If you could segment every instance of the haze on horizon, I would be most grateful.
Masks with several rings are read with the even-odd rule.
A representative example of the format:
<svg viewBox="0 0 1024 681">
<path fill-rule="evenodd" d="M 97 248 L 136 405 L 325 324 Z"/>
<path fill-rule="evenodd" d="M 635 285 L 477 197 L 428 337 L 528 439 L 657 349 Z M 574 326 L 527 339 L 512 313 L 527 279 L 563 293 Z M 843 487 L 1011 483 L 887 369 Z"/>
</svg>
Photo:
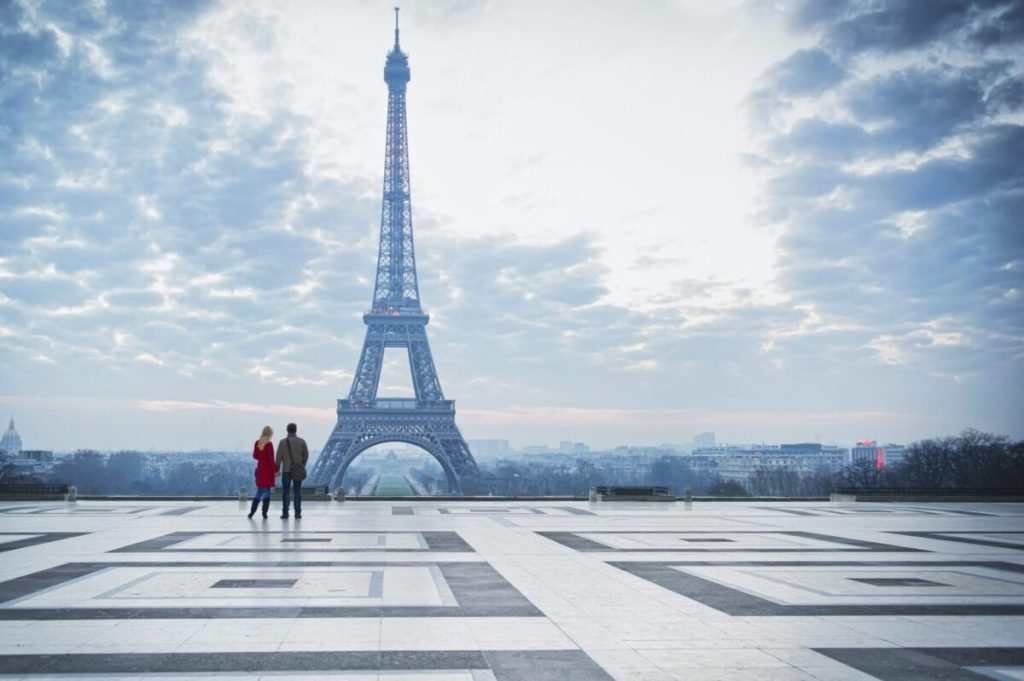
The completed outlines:
<svg viewBox="0 0 1024 681">
<path fill-rule="evenodd" d="M 1024 2 L 814 0 L 801 2 L 667 0 L 645 3 L 453 1 L 402 3 L 402 45 L 413 69 L 408 98 L 413 210 L 421 293 L 441 382 L 467 439 L 508 438 L 517 446 L 579 439 L 594 446 L 688 441 L 698 431 L 714 430 L 724 442 L 910 440 L 974 427 L 1020 438 L 1024 366 Z M 393 2 L 355 1 L 54 2 L 0 1 L 0 416 L 13 413 L 28 448 L 228 449 L 293 420 L 316 449 L 334 425 L 334 400 L 347 394 L 364 333 L 377 248 L 387 93 L 381 71 L 392 40 Z M 392 395 L 409 394 L 398 358 L 384 372 Z"/>
</svg>

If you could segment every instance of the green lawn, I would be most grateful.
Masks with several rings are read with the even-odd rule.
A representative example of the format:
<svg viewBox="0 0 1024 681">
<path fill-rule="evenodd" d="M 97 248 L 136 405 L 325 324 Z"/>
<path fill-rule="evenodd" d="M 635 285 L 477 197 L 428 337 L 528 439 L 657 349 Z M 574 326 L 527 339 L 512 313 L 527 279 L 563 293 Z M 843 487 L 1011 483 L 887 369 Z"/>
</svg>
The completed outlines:
<svg viewBox="0 0 1024 681">
<path fill-rule="evenodd" d="M 377 481 L 372 492 L 372 496 L 415 496 L 415 492 L 406 480 L 404 476 L 395 474 L 382 474 Z"/>
</svg>

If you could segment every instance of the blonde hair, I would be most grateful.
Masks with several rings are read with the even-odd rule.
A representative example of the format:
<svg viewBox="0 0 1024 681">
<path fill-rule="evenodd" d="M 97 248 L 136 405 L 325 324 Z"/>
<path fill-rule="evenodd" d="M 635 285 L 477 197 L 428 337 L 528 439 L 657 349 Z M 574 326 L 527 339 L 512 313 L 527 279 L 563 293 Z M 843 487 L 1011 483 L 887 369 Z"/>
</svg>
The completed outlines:
<svg viewBox="0 0 1024 681">
<path fill-rule="evenodd" d="M 270 442 L 273 432 L 272 428 L 268 425 L 263 427 L 258 443 L 260 450 L 264 449 L 267 443 Z"/>
</svg>

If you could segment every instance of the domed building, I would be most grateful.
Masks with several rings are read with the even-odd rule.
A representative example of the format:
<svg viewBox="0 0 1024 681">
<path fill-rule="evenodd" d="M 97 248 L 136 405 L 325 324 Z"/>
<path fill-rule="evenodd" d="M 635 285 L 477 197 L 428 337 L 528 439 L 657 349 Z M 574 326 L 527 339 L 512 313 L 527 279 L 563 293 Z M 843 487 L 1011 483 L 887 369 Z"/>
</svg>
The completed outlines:
<svg viewBox="0 0 1024 681">
<path fill-rule="evenodd" d="M 6 451 L 8 455 L 16 457 L 20 455 L 22 448 L 22 441 L 20 436 L 15 428 L 15 424 L 12 415 L 9 427 L 0 440 L 0 450 Z"/>
</svg>

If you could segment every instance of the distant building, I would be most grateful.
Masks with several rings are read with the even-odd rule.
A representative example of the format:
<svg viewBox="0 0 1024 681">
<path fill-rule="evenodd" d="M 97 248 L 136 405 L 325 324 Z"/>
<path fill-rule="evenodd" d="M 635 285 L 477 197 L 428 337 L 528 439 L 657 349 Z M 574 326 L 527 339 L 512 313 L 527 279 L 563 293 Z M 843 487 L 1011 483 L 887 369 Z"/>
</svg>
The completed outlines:
<svg viewBox="0 0 1024 681">
<path fill-rule="evenodd" d="M 847 462 L 849 464 L 860 464 L 866 461 L 873 462 L 877 470 L 881 470 L 884 466 L 884 453 L 874 440 L 866 439 L 858 441 L 850 450 Z"/>
<path fill-rule="evenodd" d="M 44 450 L 29 450 L 23 449 L 23 443 L 12 416 L 7 430 L 0 439 L 0 451 L 6 454 L 12 467 L 12 473 L 16 476 L 26 476 L 41 475 L 50 472 L 54 461 L 53 452 Z"/>
<path fill-rule="evenodd" d="M 851 448 L 847 461 L 848 465 L 866 461 L 872 461 L 877 470 L 881 470 L 886 466 L 890 466 L 902 463 L 906 456 L 906 449 L 903 445 L 893 444 L 880 445 L 874 440 L 865 439 L 857 442 L 855 446 Z"/>
<path fill-rule="evenodd" d="M 17 457 L 20 455 L 22 448 L 22 440 L 15 426 L 14 420 L 12 415 L 10 422 L 9 428 L 0 439 L 0 450 L 4 451 L 8 456 Z"/>
<path fill-rule="evenodd" d="M 468 440 L 467 443 L 476 458 L 496 458 L 507 457 L 512 454 L 512 449 L 508 440 L 502 439 L 480 439 L 476 440 Z"/>
<path fill-rule="evenodd" d="M 53 452 L 48 450 L 22 450 L 19 457 L 13 459 L 13 473 L 17 476 L 44 476 L 52 472 L 53 465 L 54 461 Z"/>
<path fill-rule="evenodd" d="M 558 447 L 558 451 L 561 453 L 569 454 L 573 452 L 573 441 L 560 441 Z"/>
<path fill-rule="evenodd" d="M 905 445 L 893 444 L 889 443 L 883 447 L 884 453 L 884 465 L 888 466 L 902 464 L 906 459 L 907 453 Z"/>
<path fill-rule="evenodd" d="M 19 457 L 23 460 L 48 465 L 53 463 L 53 451 L 47 450 L 22 450 Z"/>
<path fill-rule="evenodd" d="M 572 444 L 571 453 L 576 454 L 586 454 L 590 453 L 590 447 L 582 442 L 576 442 Z"/>
<path fill-rule="evenodd" d="M 715 432 L 702 432 L 693 436 L 692 440 L 693 448 L 695 449 L 703 447 L 714 447 L 716 444 Z"/>
<path fill-rule="evenodd" d="M 691 467 L 696 471 L 710 475 L 716 475 L 723 480 L 731 480 L 744 484 L 760 469 L 781 469 L 795 472 L 803 476 L 821 473 L 834 473 L 841 470 L 848 456 L 846 448 L 816 443 L 798 443 L 794 444 L 733 446 L 716 446 L 694 449 L 689 460 Z"/>
</svg>

